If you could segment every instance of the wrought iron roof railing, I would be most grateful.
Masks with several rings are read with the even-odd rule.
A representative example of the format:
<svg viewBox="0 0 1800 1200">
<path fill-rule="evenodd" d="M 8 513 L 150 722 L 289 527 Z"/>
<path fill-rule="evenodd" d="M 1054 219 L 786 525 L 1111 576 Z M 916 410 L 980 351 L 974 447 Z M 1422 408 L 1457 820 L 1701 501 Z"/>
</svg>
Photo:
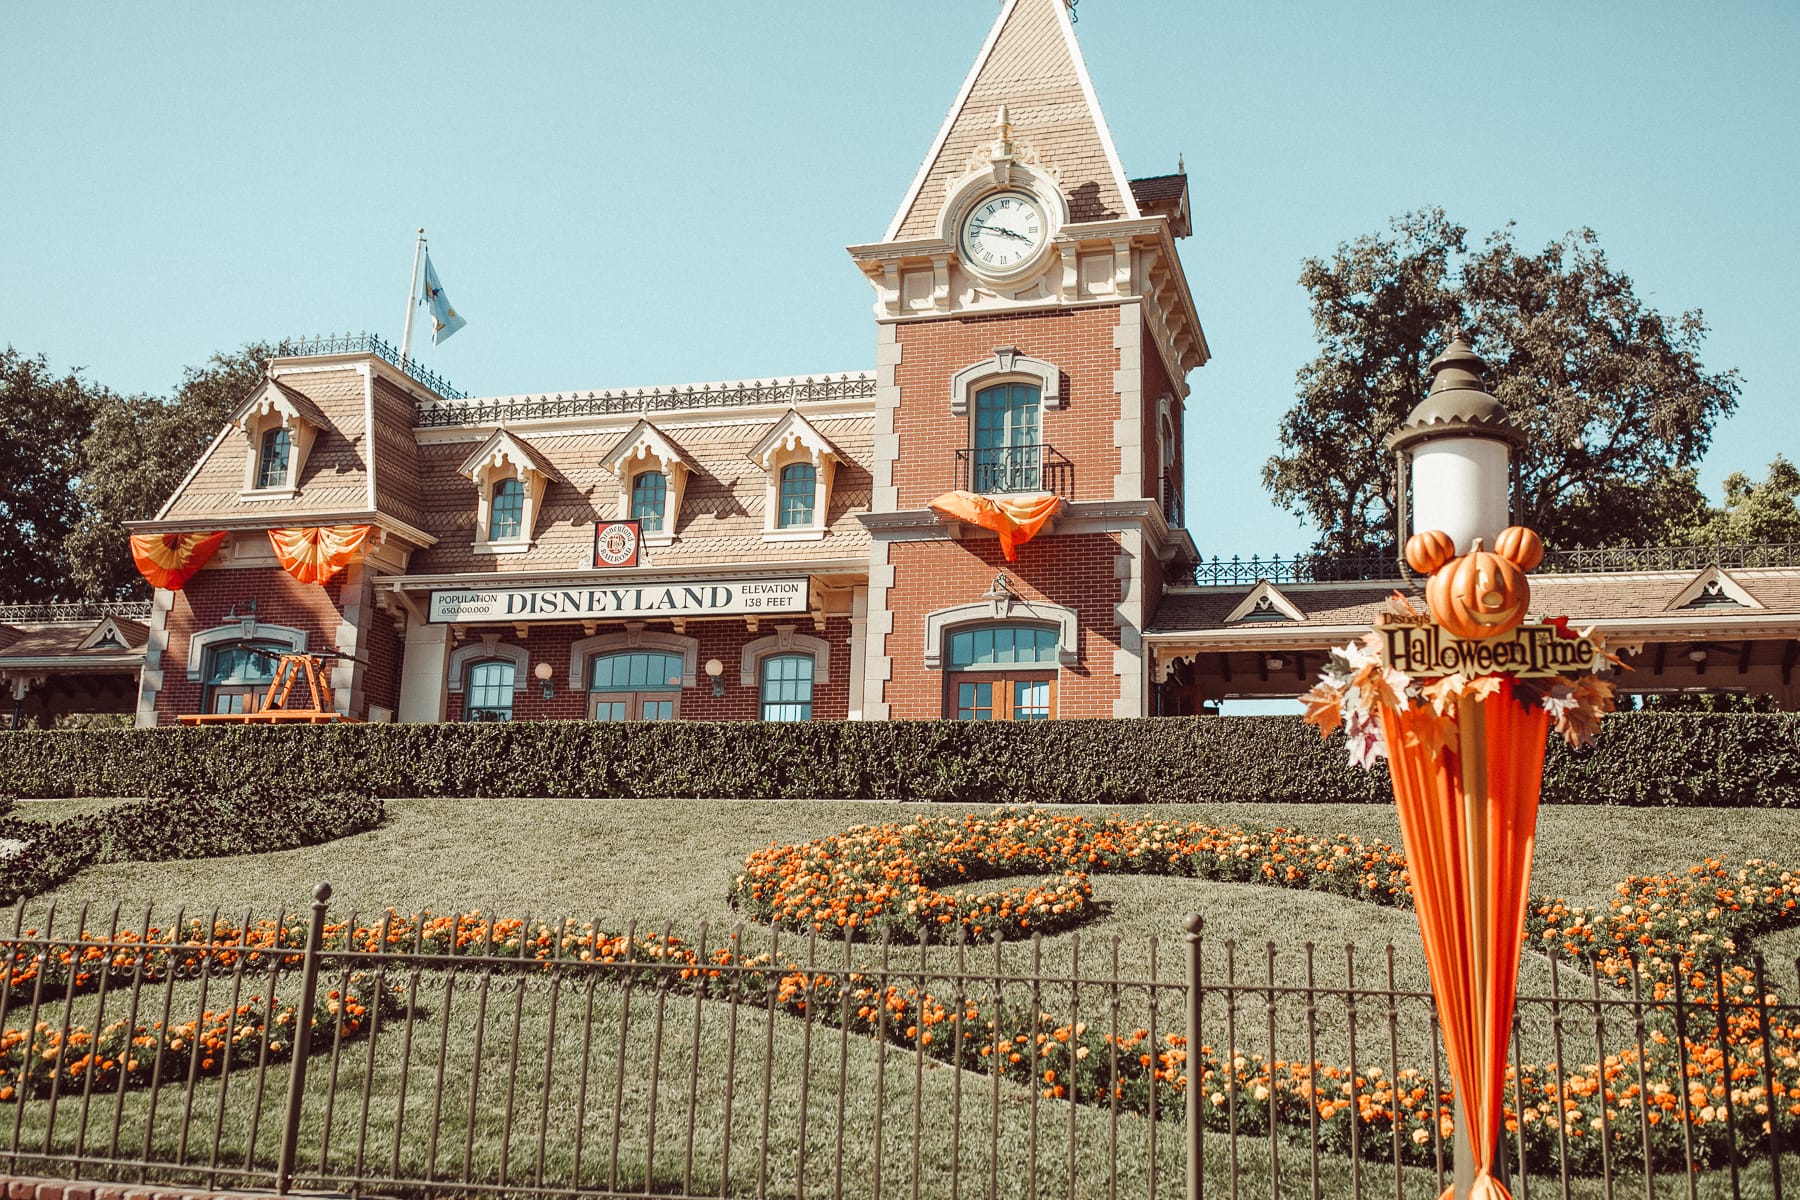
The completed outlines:
<svg viewBox="0 0 1800 1200">
<path fill-rule="evenodd" d="M 357 353 L 369 353 L 381 358 L 447 400 L 464 400 L 468 395 L 450 385 L 446 379 L 420 365 L 409 357 L 403 359 L 399 350 L 378 336 L 364 333 L 340 335 L 323 335 L 310 338 L 285 339 L 275 347 L 277 356 L 302 356 Z"/>
<path fill-rule="evenodd" d="M 1714 565 L 1726 570 L 1800 566 L 1800 542 L 1717 546 L 1663 546 L 1554 549 L 1547 551 L 1534 574 L 1568 574 L 1700 570 Z M 1297 554 L 1290 557 L 1204 558 L 1190 569 L 1179 569 L 1170 582 L 1203 586 L 1232 586 L 1266 582 L 1281 584 L 1404 580 L 1414 577 L 1394 556 L 1383 554 L 1340 556 Z"/>
<path fill-rule="evenodd" d="M 802 404 L 821 401 L 874 399 L 876 384 L 873 372 L 842 375 L 649 388 L 608 390 L 477 399 L 455 398 L 449 402 L 427 402 L 419 405 L 415 426 L 420 428 L 495 425 L 500 423 L 754 405 Z"/>
<path fill-rule="evenodd" d="M 0 623 L 93 620 L 109 615 L 136 621 L 148 621 L 152 614 L 152 601 L 122 601 L 82 601 L 29 604 L 0 605 Z"/>
</svg>

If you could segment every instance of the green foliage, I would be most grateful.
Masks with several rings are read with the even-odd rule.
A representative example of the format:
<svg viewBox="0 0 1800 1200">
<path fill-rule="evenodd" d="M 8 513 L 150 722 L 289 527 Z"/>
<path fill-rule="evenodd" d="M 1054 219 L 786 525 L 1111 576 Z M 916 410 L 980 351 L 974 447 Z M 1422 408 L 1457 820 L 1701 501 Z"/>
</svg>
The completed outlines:
<svg viewBox="0 0 1800 1200">
<path fill-rule="evenodd" d="M 1701 504 L 1684 516 L 1671 521 L 1665 536 L 1670 543 L 1700 545 L 1774 544 L 1800 542 L 1800 470 L 1778 453 L 1770 464 L 1767 476 L 1761 483 L 1738 471 L 1725 478 L 1723 506 L 1717 509 Z"/>
<path fill-rule="evenodd" d="M 1350 767 L 1341 739 L 1322 740 L 1296 717 L 1070 720 L 1038 724 L 934 722 L 664 723 L 621 725 L 582 722 L 218 727 L 0 734 L 0 777 L 17 794 L 43 797 L 156 795 L 266 788 L 275 780 L 311 779 L 326 788 L 386 797 L 789 798 L 1000 803 L 1387 802 L 1386 774 Z M 1800 806 L 1800 714 L 1626 714 L 1610 717 L 1595 749 L 1575 753 L 1553 739 L 1546 765 L 1545 799 L 1551 802 L 1677 805 Z"/>
<path fill-rule="evenodd" d="M 383 802 L 367 795 L 286 788 L 279 791 L 250 786 L 212 796 L 187 795 L 119 805 L 94 813 L 74 815 L 49 823 L 9 818 L 0 820 L 0 837 L 25 842 L 23 851 L 0 861 L 0 905 L 49 890 L 89 866 L 107 862 L 180 860 L 272 852 L 317 844 L 376 827 L 383 817 Z"/>
<path fill-rule="evenodd" d="M 1428 362 L 1443 347 L 1446 326 L 1469 327 L 1490 369 L 1489 388 L 1528 435 L 1520 472 L 1521 519 L 1556 547 L 1643 544 L 1659 540 L 1670 512 L 1690 512 L 1700 500 L 1690 469 L 1706 451 L 1714 424 L 1734 411 L 1740 382 L 1735 371 L 1707 371 L 1699 359 L 1707 324 L 1697 309 L 1668 318 L 1640 302 L 1631 279 L 1611 266 L 1591 229 L 1572 232 L 1533 255 L 1516 247 L 1510 227 L 1494 233 L 1477 252 L 1440 208 L 1396 217 L 1388 231 L 1342 243 L 1330 260 L 1308 259 L 1299 282 L 1309 293 L 1320 354 L 1298 374 L 1299 398 L 1278 426 L 1282 451 L 1264 466 L 1264 484 L 1279 503 L 1321 530 L 1314 549 L 1322 553 L 1393 552 L 1395 523 L 1392 458 L 1384 443 L 1426 392 Z"/>
<path fill-rule="evenodd" d="M 80 515 L 75 481 L 85 467 L 80 449 L 106 393 L 72 373 L 57 379 L 43 356 L 27 357 L 8 346 L 0 351 L 0 444 L 6 451 L 0 455 L 0 604 L 49 601 L 66 593 L 61 551 L 63 542 Z"/>
<path fill-rule="evenodd" d="M 253 343 L 232 354 L 215 354 L 205 365 L 188 368 L 174 398 L 104 395 L 99 400 L 90 431 L 81 445 L 85 468 L 76 489 L 81 516 L 63 541 L 70 593 L 96 598 L 119 598 L 148 595 L 148 588 L 132 564 L 124 522 L 154 516 L 226 421 L 256 386 L 273 348 Z"/>
</svg>

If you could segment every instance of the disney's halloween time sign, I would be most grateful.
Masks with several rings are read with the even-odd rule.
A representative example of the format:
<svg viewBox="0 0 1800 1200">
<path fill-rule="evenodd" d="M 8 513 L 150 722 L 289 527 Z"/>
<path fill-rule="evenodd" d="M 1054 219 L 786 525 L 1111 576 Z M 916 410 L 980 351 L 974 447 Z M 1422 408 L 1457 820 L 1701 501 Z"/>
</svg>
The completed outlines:
<svg viewBox="0 0 1800 1200">
<path fill-rule="evenodd" d="M 1497 637 L 1476 640 L 1457 637 L 1422 613 L 1417 620 L 1392 615 L 1376 623 L 1385 664 L 1412 677 L 1473 676 L 1506 673 L 1521 677 L 1587 674 L 1594 671 L 1601 654 L 1592 639 L 1570 629 L 1565 619 L 1539 624 L 1522 624 Z"/>
</svg>

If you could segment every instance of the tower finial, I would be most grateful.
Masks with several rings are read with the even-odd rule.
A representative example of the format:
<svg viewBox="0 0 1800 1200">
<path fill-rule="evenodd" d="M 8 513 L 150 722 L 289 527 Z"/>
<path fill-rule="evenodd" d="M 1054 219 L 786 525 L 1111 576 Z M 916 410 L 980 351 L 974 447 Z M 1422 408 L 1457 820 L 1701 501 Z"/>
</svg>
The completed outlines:
<svg viewBox="0 0 1800 1200">
<path fill-rule="evenodd" d="M 994 123 L 996 134 L 992 156 L 994 160 L 1011 159 L 1014 154 L 1013 134 L 1014 130 L 1007 104 L 1002 103 L 998 109 Z"/>
</svg>

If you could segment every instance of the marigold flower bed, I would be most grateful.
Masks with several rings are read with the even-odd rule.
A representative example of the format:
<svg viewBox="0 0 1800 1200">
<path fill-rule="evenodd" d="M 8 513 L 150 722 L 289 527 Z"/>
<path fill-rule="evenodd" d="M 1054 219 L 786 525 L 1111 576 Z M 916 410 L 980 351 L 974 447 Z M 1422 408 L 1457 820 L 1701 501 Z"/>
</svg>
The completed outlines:
<svg viewBox="0 0 1800 1200">
<path fill-rule="evenodd" d="M 373 924 L 327 926 L 325 944 L 331 952 L 538 960 L 543 969 L 644 981 L 674 973 L 673 986 L 717 998 L 747 998 L 1039 1090 L 1043 1096 L 1176 1117 L 1196 1079 L 1209 1127 L 1266 1133 L 1269 1120 L 1306 1134 L 1316 1116 L 1320 1145 L 1348 1153 L 1354 1141 L 1370 1157 L 1390 1157 L 1397 1135 L 1402 1159 L 1427 1164 L 1451 1131 L 1449 1097 L 1419 1068 L 1386 1071 L 1222 1054 L 1203 1044 L 1191 1062 L 1185 1038 L 1138 1029 L 1118 1036 L 1025 1004 L 984 1011 L 979 1005 L 884 981 L 868 967 L 822 972 L 737 954 L 733 943 L 703 953 L 677 937 L 622 936 L 582 924 L 490 919 L 479 913 L 389 915 Z M 1748 939 L 1800 919 L 1800 879 L 1760 859 L 1733 868 L 1713 859 L 1679 875 L 1628 878 L 1603 912 L 1540 896 L 1527 923 L 1533 945 L 1578 958 L 1629 998 L 1634 977 L 1645 1003 L 1646 1055 L 1628 1049 L 1599 1063 L 1526 1064 L 1509 1080 L 1507 1122 L 1535 1167 L 1564 1158 L 1572 1171 L 1598 1171 L 1604 1143 L 1615 1172 L 1647 1152 L 1657 1167 L 1681 1165 L 1689 1137 L 1697 1165 L 1762 1146 L 1772 1124 L 1783 1139 L 1800 1135 L 1800 1030 L 1772 1019 L 1766 1053 L 1754 1000 L 1759 982 Z M 1402 853 L 1381 842 L 1178 822 L 1103 819 L 1003 809 L 988 816 L 942 817 L 854 828 L 801 846 L 773 846 L 749 856 L 732 898 L 747 915 L 793 931 L 862 939 L 1010 939 L 1067 929 L 1094 915 L 1091 874 L 1153 873 L 1311 889 L 1401 908 L 1410 902 Z M 171 969 L 296 967 L 306 928 L 296 921 L 239 927 L 195 922 L 102 941 L 85 937 L 38 958 L 39 944 L 0 942 L 0 993 L 16 1007 L 32 995 L 93 992 L 103 977 L 158 979 Z M 25 1055 L 23 1032 L 5 1032 L 0 1099 L 17 1097 L 22 1060 L 63 1069 L 62 1090 L 81 1082 L 60 1060 L 101 1051 L 83 1030 L 60 1031 Z M 168 1038 L 201 1042 L 219 1070 L 223 1044 L 254 1061 L 269 1027 L 239 1013 L 164 1034 L 165 1062 L 182 1052 Z M 1044 882 L 983 888 L 984 881 L 1038 871 L 1053 874 Z M 47 1091 L 51 1068 L 28 1066 L 27 1095 Z M 1679 991 L 1690 1005 L 1680 1030 L 1662 1006 Z M 373 986 L 359 971 L 352 1002 Z M 153 1078 L 186 1078 L 186 1065 Z M 398 1000 L 378 991 L 384 1015 Z M 121 1072 L 128 1087 L 153 1081 Z"/>
</svg>

